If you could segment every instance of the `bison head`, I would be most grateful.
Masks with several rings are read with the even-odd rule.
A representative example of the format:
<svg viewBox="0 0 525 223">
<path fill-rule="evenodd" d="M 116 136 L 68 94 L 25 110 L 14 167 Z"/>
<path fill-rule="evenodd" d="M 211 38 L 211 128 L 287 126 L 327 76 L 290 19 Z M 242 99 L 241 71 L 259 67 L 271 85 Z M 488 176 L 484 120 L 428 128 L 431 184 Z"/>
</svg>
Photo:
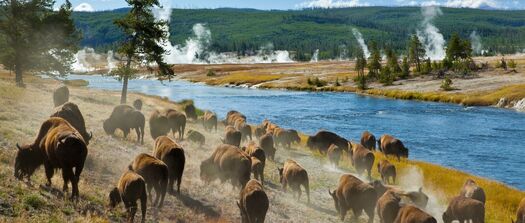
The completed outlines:
<svg viewBox="0 0 525 223">
<path fill-rule="evenodd" d="M 43 155 L 37 146 L 28 144 L 21 146 L 17 144 L 18 149 L 15 160 L 14 176 L 19 180 L 21 180 L 25 177 L 30 178 L 34 172 L 39 166 L 43 164 Z"/>
<path fill-rule="evenodd" d="M 409 154 L 409 150 L 405 147 L 403 147 L 405 146 L 401 147 L 400 152 L 400 156 L 407 158 L 408 158 Z"/>
<path fill-rule="evenodd" d="M 211 160 L 206 160 L 202 162 L 201 161 L 200 170 L 200 178 L 205 182 L 213 181 L 215 179 L 216 175 L 214 169 L 215 169 L 212 164 L 213 161 Z"/>
<path fill-rule="evenodd" d="M 109 206 L 112 208 L 116 207 L 122 200 L 121 196 L 120 195 L 120 191 L 119 193 L 118 188 L 115 187 L 109 194 Z"/>
<path fill-rule="evenodd" d="M 369 185 L 373 187 L 375 189 L 378 198 L 382 196 L 389 188 L 381 183 L 379 180 L 375 180 L 375 181 L 369 183 Z"/>
<path fill-rule="evenodd" d="M 103 127 L 106 133 L 110 135 L 113 135 L 116 128 L 114 126 L 111 120 L 109 119 L 108 119 L 103 122 Z"/>
<path fill-rule="evenodd" d="M 293 141 L 291 142 L 300 143 L 301 139 L 299 136 L 298 132 L 295 130 L 290 130 L 290 139 Z"/>
<path fill-rule="evenodd" d="M 315 138 L 311 136 L 309 136 L 307 140 L 307 143 L 306 144 L 308 148 L 313 149 L 314 149 L 315 142 Z"/>
</svg>

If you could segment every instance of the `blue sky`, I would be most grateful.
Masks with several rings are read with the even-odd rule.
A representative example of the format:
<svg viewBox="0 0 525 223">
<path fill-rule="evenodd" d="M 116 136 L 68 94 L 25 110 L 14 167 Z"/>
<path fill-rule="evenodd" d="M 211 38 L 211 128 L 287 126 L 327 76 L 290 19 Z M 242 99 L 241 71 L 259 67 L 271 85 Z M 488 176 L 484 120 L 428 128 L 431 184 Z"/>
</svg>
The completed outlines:
<svg viewBox="0 0 525 223">
<path fill-rule="evenodd" d="M 225 7 L 242 8 L 271 9 L 297 9 L 307 7 L 342 7 L 365 6 L 395 6 L 410 5 L 414 6 L 425 5 L 439 5 L 451 7 L 486 8 L 517 9 L 525 9 L 525 0 L 160 0 L 174 8 L 210 8 Z M 126 7 L 126 2 L 123 0 L 70 0 L 77 11 L 108 10 L 117 8 Z M 58 5 L 64 1 L 58 0 Z"/>
</svg>

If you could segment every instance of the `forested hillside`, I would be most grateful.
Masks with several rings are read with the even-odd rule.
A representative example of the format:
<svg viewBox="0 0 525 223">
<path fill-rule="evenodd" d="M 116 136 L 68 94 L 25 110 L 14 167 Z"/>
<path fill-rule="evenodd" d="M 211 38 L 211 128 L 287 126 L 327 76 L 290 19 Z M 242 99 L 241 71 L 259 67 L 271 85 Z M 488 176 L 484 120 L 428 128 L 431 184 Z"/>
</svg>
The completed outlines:
<svg viewBox="0 0 525 223">
<path fill-rule="evenodd" d="M 244 52 L 258 49 L 263 45 L 273 43 L 275 49 L 289 50 L 302 59 L 308 59 L 316 49 L 320 49 L 319 59 L 338 58 L 344 51 L 351 55 L 358 46 L 351 29 L 358 28 L 366 41 L 374 40 L 383 46 L 390 46 L 400 53 L 405 50 L 409 35 L 420 29 L 423 18 L 420 7 L 367 7 L 363 8 L 317 9 L 282 11 L 266 11 L 250 9 L 173 9 L 170 22 L 171 40 L 174 44 L 182 44 L 192 33 L 192 26 L 197 23 L 204 23 L 212 31 L 212 49 L 219 52 Z M 455 31 L 466 39 L 475 30 L 480 36 L 484 49 L 489 49 L 495 52 L 508 53 L 522 52 L 525 46 L 525 11 L 506 11 L 450 8 L 442 8 L 443 15 L 437 17 L 433 22 L 447 40 Z M 128 9 L 118 9 L 113 11 L 95 12 L 75 12 L 74 17 L 77 26 L 83 30 L 82 46 L 93 47 L 102 52 L 114 48 L 116 41 L 122 38 L 121 33 L 113 23 L 113 20 L 123 15 Z"/>
</svg>

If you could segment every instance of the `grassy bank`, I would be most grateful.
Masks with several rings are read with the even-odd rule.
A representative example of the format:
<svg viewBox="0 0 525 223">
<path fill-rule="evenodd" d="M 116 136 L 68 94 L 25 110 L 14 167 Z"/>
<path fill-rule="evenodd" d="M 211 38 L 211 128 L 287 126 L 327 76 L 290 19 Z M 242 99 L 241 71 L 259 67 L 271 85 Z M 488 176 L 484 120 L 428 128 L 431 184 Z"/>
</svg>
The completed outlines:
<svg viewBox="0 0 525 223">
<path fill-rule="evenodd" d="M 107 136 L 102 129 L 102 121 L 109 116 L 113 107 L 119 103 L 119 92 L 93 90 L 82 87 L 71 87 L 71 101 L 77 103 L 84 114 L 88 131 L 93 131 L 94 137 L 89 146 L 89 153 L 85 169 L 81 177 L 80 186 L 81 202 L 72 204 L 60 191 L 62 180 L 59 173 L 55 174 L 52 188 L 43 187 L 45 180 L 43 168 L 39 169 L 33 178 L 33 185 L 28 185 L 13 178 L 13 162 L 16 142 L 27 143 L 34 139 L 41 122 L 46 119 L 53 110 L 51 95 L 52 89 L 59 84 L 55 81 L 31 77 L 26 79 L 28 86 L 24 89 L 14 87 L 12 76 L 0 74 L 0 147 L 0 222 L 95 222 L 122 221 L 125 214 L 124 207 L 112 210 L 107 209 L 107 194 L 129 162 L 137 153 L 151 152 L 153 141 L 149 135 L 149 126 L 146 125 L 145 145 L 136 144 L 134 133 L 125 141 L 119 132 L 116 137 Z M 271 204 L 267 219 L 268 222 L 340 222 L 335 212 L 332 201 L 326 191 L 326 187 L 334 189 L 341 172 L 325 170 L 326 159 L 304 147 L 304 135 L 303 143 L 291 150 L 279 148 L 276 155 L 276 162 L 268 161 L 265 172 L 266 184 L 265 188 L 270 198 Z M 239 222 L 238 208 L 234 205 L 239 192 L 227 185 L 216 182 L 209 184 L 202 182 L 199 177 L 199 163 L 206 158 L 220 141 L 222 134 L 221 129 L 216 133 L 205 132 L 198 123 L 189 122 L 187 128 L 198 130 L 206 135 L 206 144 L 202 147 L 186 141 L 181 142 L 188 155 L 182 186 L 182 196 L 168 196 L 163 211 L 156 213 L 152 207 L 148 209 L 148 222 Z M 467 178 L 474 178 L 487 192 L 487 222 L 508 222 L 518 203 L 525 193 L 500 183 L 436 165 L 417 161 L 407 160 L 397 161 L 391 160 L 397 167 L 400 173 L 419 172 L 422 177 L 422 185 L 436 197 L 441 205 L 446 205 L 447 199 L 458 193 L 461 186 Z M 288 193 L 281 191 L 276 169 L 287 158 L 297 159 L 308 171 L 312 184 L 312 204 L 306 204 L 305 200 L 297 201 Z M 132 93 L 128 96 L 130 101 L 140 97 L 144 102 L 143 113 L 147 115 L 159 107 L 181 109 L 182 104 L 189 102 L 174 103 L 165 98 Z M 345 160 L 338 169 L 344 172 L 355 172 Z M 400 182 L 411 184 L 417 181 L 407 175 L 400 175 Z M 375 153 L 379 160 L 383 156 L 379 153 Z M 377 171 L 374 167 L 374 177 L 378 177 Z M 349 217 L 345 222 L 351 222 Z"/>
</svg>

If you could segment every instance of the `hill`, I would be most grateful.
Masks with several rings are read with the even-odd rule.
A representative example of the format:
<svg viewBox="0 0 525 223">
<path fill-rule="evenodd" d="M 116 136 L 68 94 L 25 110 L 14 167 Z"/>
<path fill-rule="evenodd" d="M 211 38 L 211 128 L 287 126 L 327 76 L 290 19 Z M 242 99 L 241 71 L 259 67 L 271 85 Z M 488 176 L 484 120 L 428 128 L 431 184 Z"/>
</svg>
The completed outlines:
<svg viewBox="0 0 525 223">
<path fill-rule="evenodd" d="M 350 57 L 358 45 L 350 29 L 355 28 L 359 29 L 366 41 L 374 40 L 384 46 L 389 45 L 400 53 L 405 49 L 408 36 L 420 29 L 423 18 L 420 7 L 361 7 L 355 8 L 321 9 L 287 10 L 289 11 L 222 8 L 216 9 L 172 9 L 170 28 L 171 33 L 170 40 L 179 45 L 192 35 L 192 26 L 197 23 L 205 23 L 212 33 L 211 49 L 218 52 L 243 52 L 257 50 L 264 45 L 272 43 L 276 49 L 294 51 L 300 59 L 307 60 L 316 49 L 320 49 L 319 59 L 337 58 L 345 51 Z M 480 35 L 483 48 L 502 53 L 516 53 L 525 49 L 525 30 L 525 11 L 491 10 L 448 8 L 442 8 L 443 15 L 436 17 L 433 23 L 447 39 L 455 32 L 467 39 L 474 30 Z M 111 11 L 91 12 L 74 12 L 75 23 L 84 33 L 82 45 L 95 48 L 100 51 L 114 49 L 118 40 L 122 38 L 122 34 L 113 23 L 114 19 L 121 17 L 128 9 L 124 8 Z"/>
</svg>

